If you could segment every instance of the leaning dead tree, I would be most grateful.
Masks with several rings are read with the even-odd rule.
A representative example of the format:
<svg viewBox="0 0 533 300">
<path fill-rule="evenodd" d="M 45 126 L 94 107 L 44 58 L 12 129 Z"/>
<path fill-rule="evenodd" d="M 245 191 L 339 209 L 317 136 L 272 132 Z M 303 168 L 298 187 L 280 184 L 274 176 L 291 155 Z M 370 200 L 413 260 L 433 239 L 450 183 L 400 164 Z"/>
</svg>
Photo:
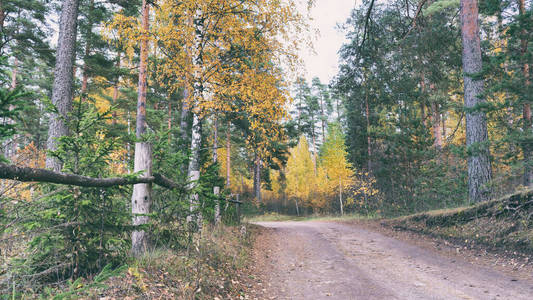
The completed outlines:
<svg viewBox="0 0 533 300">
<path fill-rule="evenodd" d="M 125 177 L 103 178 L 96 178 L 78 175 L 52 171 L 50 170 L 17 166 L 0 163 L 0 179 L 8 179 L 25 182 L 34 182 L 49 183 L 87 187 L 98 187 L 103 188 L 108 187 L 139 184 L 141 183 L 148 184 L 152 183 L 168 189 L 174 189 L 185 188 L 181 185 L 175 183 L 161 174 L 155 173 L 150 176 L 142 177 Z"/>
</svg>

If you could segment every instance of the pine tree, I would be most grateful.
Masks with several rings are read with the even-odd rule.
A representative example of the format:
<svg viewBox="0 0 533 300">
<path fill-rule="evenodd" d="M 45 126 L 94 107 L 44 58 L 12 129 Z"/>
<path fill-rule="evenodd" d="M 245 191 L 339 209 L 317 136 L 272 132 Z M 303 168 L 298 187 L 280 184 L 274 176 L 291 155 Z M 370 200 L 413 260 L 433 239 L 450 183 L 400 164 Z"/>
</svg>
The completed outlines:
<svg viewBox="0 0 533 300">
<path fill-rule="evenodd" d="M 55 106 L 57 111 L 53 113 L 50 121 L 48 135 L 47 148 L 50 152 L 56 150 L 58 138 L 68 135 L 68 129 L 65 122 L 68 121 L 70 111 L 72 110 L 73 87 L 73 66 L 75 58 L 76 39 L 77 35 L 78 0 L 64 0 L 63 2 L 59 24 L 59 36 L 56 54 L 56 64 L 54 72 L 54 82 L 52 90 L 52 102 Z M 62 167 L 61 162 L 52 157 L 47 157 L 46 162 L 46 167 L 56 171 L 60 171 Z"/>
<path fill-rule="evenodd" d="M 491 180 L 492 174 L 489 148 L 487 144 L 488 139 L 486 113 L 480 110 L 485 101 L 482 97 L 484 81 L 479 78 L 482 68 L 482 63 L 478 19 L 478 6 L 476 0 L 461 0 L 461 21 L 463 52 L 464 92 L 464 97 L 466 112 L 466 145 L 469 151 L 468 166 L 468 171 L 469 199 L 473 202 L 487 201 L 490 197 L 490 188 L 487 186 Z"/>
</svg>

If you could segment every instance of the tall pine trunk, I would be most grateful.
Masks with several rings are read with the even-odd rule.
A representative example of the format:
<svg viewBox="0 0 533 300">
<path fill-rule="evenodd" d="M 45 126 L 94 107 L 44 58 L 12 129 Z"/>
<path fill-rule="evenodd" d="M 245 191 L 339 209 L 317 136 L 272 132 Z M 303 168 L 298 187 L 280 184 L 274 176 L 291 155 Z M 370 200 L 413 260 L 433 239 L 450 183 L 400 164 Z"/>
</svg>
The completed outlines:
<svg viewBox="0 0 533 300">
<path fill-rule="evenodd" d="M 72 109 L 73 85 L 73 71 L 75 56 L 77 29 L 78 7 L 79 5 L 78 0 L 64 0 L 63 2 L 59 24 L 59 32 L 58 45 L 56 53 L 56 63 L 54 71 L 54 77 L 51 100 L 57 109 L 57 113 L 51 115 L 48 132 L 47 149 L 52 151 L 57 149 L 57 139 L 68 134 L 68 128 L 66 123 L 68 116 Z M 46 168 L 56 171 L 61 171 L 62 165 L 60 161 L 51 156 L 47 156 L 46 161 Z"/>
<path fill-rule="evenodd" d="M 366 125 L 367 145 L 367 153 L 368 157 L 367 160 L 367 164 L 368 172 L 371 172 L 372 162 L 372 150 L 371 145 L 372 147 L 371 141 L 372 143 L 370 132 L 370 112 L 368 98 L 368 92 L 366 92 L 365 95 L 365 103 L 366 117 L 365 115 L 366 121 Z"/>
<path fill-rule="evenodd" d="M 148 19 L 149 17 L 149 8 L 147 0 L 143 0 L 142 5 L 142 20 L 143 38 L 141 42 L 139 70 L 137 111 L 136 126 L 136 139 L 141 140 L 147 129 L 146 116 L 147 75 L 148 45 L 148 37 L 147 33 L 149 29 Z M 149 217 L 145 215 L 150 214 L 151 198 L 151 184 L 137 184 L 133 186 L 132 203 L 133 226 L 143 225 L 149 223 Z M 141 142 L 137 141 L 135 145 L 134 172 L 142 172 L 144 176 L 151 176 L 152 162 L 152 152 L 151 145 L 146 142 Z M 142 255 L 148 250 L 149 244 L 149 240 L 148 233 L 141 229 L 132 231 L 132 253 L 136 258 Z"/>
<path fill-rule="evenodd" d="M 120 76 L 117 76 L 116 80 L 114 84 L 113 89 L 112 104 L 113 106 L 117 104 L 117 102 L 119 94 L 119 88 Z M 117 124 L 117 114 L 116 110 L 113 110 L 112 117 L 112 124 L 115 125 Z M 118 52 L 117 57 L 117 61 L 116 65 L 117 69 L 120 69 L 121 59 L 121 54 L 122 53 Z"/>
<path fill-rule="evenodd" d="M 531 105 L 528 98 L 523 106 L 523 127 L 526 138 L 522 146 L 524 161 L 524 185 L 528 187 L 533 187 L 533 181 L 532 150 L 532 128 Z M 527 31 L 524 27 L 521 32 L 521 53 L 523 60 L 522 70 L 523 72 L 525 89 L 527 90 L 530 86 L 529 69 L 529 64 L 527 60 L 528 43 L 527 36 Z M 520 17 L 522 22 L 526 12 L 525 0 L 518 0 Z"/>
<path fill-rule="evenodd" d="M 491 170 L 490 151 L 487 144 L 488 138 L 486 117 L 485 113 L 479 110 L 478 106 L 486 101 L 480 97 L 484 89 L 484 84 L 483 80 L 477 77 L 482 70 L 482 62 L 478 18 L 478 0 L 461 0 L 461 20 L 463 52 L 462 57 L 464 77 L 464 99 L 466 110 L 466 145 L 468 149 L 468 176 L 469 198 L 470 202 L 480 202 L 490 199 L 490 188 L 487 186 L 491 179 L 492 174 Z"/>
<path fill-rule="evenodd" d="M 15 134 L 12 138 L 8 139 L 5 143 L 5 151 L 4 156 L 8 158 L 9 158 L 15 155 L 17 151 L 18 145 L 19 135 Z M 13 68 L 11 76 L 11 90 L 14 90 L 17 86 L 17 85 L 18 66 L 19 62 L 16 56 L 14 59 Z M 11 105 L 10 104 L 9 109 L 11 111 L 15 109 L 15 105 Z M 14 120 L 7 120 L 9 124 L 14 124 Z"/>
</svg>

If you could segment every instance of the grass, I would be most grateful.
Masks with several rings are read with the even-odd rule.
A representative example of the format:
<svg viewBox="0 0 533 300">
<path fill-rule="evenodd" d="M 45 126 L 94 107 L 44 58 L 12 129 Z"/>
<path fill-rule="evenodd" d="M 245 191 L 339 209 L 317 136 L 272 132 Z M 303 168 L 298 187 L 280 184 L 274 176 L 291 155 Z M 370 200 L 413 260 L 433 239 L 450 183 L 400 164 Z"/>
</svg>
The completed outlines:
<svg viewBox="0 0 533 300">
<path fill-rule="evenodd" d="M 250 261 L 250 251 L 256 230 L 254 225 L 244 225 L 240 227 L 218 226 L 210 226 L 204 230 L 202 234 L 195 237 L 195 244 L 188 249 L 176 250 L 168 248 L 161 248 L 155 249 L 138 259 L 131 259 L 122 266 L 114 269 L 105 268 L 102 273 L 92 278 L 80 278 L 73 282 L 66 282 L 63 286 L 46 287 L 38 293 L 10 291 L 10 295 L 0 295 L 0 299 L 143 299 L 238 299 L 245 296 L 246 291 L 245 280 L 248 276 L 245 271 Z"/>
<path fill-rule="evenodd" d="M 445 239 L 468 247 L 481 246 L 485 249 L 508 252 L 517 252 L 527 255 L 533 254 L 533 191 L 526 190 L 494 200 L 485 202 L 470 206 L 450 209 L 435 210 L 389 220 L 383 220 L 382 224 L 398 229 L 411 231 Z"/>
<path fill-rule="evenodd" d="M 261 215 L 253 216 L 243 218 L 243 221 L 248 223 L 261 222 L 291 221 L 339 221 L 362 220 L 375 219 L 380 217 L 377 215 L 371 215 L 367 216 L 358 214 L 346 214 L 342 216 L 336 215 L 320 215 L 298 216 L 286 215 L 274 213 L 269 213 Z"/>
</svg>

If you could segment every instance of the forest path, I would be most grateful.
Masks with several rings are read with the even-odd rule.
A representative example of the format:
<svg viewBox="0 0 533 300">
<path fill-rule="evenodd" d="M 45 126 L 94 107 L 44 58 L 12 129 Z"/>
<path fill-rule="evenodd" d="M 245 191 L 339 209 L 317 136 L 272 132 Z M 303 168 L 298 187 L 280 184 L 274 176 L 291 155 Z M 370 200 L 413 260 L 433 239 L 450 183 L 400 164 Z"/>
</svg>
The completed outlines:
<svg viewBox="0 0 533 300">
<path fill-rule="evenodd" d="M 533 299 L 533 282 L 522 278 L 511 277 L 495 270 L 472 263 L 457 257 L 447 257 L 434 252 L 388 236 L 356 224 L 345 224 L 333 222 L 308 221 L 306 222 L 259 222 L 255 224 L 265 227 L 257 238 L 254 252 L 255 264 L 254 268 L 262 283 L 257 292 L 259 299 L 502 299 Z"/>
</svg>

